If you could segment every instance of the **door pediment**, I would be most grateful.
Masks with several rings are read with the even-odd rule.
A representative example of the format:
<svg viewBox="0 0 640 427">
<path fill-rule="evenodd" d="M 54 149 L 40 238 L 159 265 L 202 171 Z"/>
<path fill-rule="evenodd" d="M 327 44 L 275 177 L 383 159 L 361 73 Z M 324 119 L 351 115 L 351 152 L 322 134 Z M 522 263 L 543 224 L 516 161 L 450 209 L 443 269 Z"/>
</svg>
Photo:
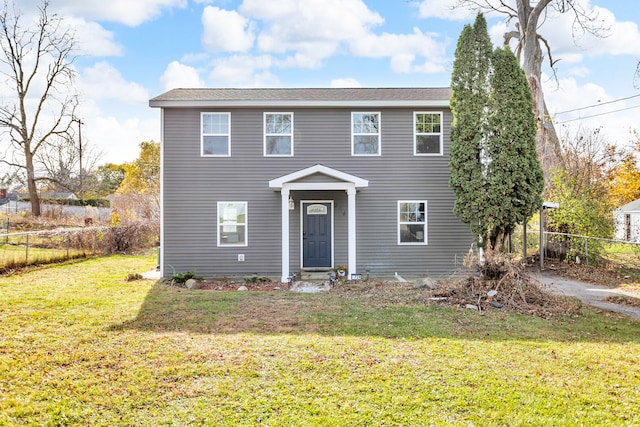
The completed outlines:
<svg viewBox="0 0 640 427">
<path fill-rule="evenodd" d="M 308 185 L 314 187 L 325 184 L 329 187 L 337 186 L 353 187 L 357 188 L 368 187 L 368 180 L 331 168 L 319 164 L 314 166 L 297 171 L 269 181 L 269 187 L 275 190 L 280 190 L 285 186 L 292 186 L 297 183 L 296 187 Z"/>
</svg>

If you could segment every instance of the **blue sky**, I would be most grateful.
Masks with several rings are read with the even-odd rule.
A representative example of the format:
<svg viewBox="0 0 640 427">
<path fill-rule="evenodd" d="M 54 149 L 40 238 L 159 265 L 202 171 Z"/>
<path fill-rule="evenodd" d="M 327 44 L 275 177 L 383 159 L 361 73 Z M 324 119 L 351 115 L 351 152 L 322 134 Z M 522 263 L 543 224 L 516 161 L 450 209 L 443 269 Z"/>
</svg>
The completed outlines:
<svg viewBox="0 0 640 427">
<path fill-rule="evenodd" d="M 456 42 L 463 26 L 473 21 L 476 12 L 450 8 L 457 0 L 113 0 L 51 0 L 51 8 L 73 26 L 82 54 L 75 63 L 78 74 L 77 83 L 83 100 L 79 113 L 84 122 L 83 138 L 104 154 L 101 163 L 131 161 L 137 156 L 139 141 L 160 140 L 160 111 L 148 107 L 148 99 L 174 87 L 338 87 L 342 86 L 383 87 L 448 86 Z M 558 60 L 556 82 L 547 67 L 544 81 L 547 103 L 552 114 L 593 105 L 602 106 L 556 115 L 559 126 L 593 128 L 602 127 L 606 138 L 621 145 L 629 142 L 631 130 L 640 129 L 637 118 L 640 112 L 640 90 L 634 86 L 633 76 L 640 54 L 640 11 L 635 0 L 578 0 L 585 8 L 595 11 L 608 29 L 607 37 L 597 38 L 586 35 L 574 41 L 569 15 L 550 15 L 540 30 L 551 46 L 554 59 Z M 492 38 L 497 46 L 508 26 L 502 17 L 487 15 Z M 16 5 L 28 16 L 39 2 L 32 0 L 17 0 Z"/>
</svg>

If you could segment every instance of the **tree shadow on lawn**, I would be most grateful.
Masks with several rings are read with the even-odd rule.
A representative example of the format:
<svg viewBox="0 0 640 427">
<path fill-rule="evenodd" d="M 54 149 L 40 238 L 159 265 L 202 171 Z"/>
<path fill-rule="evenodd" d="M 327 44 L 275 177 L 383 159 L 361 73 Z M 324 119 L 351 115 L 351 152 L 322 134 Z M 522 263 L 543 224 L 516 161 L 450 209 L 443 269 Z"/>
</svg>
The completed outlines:
<svg viewBox="0 0 640 427">
<path fill-rule="evenodd" d="M 187 332 L 203 334 L 227 334 L 248 333 L 268 335 L 291 334 L 316 334 L 330 336 L 358 336 L 392 338 L 444 338 L 507 341 L 529 341 L 640 342 L 640 323 L 621 315 L 585 307 L 576 314 L 545 319 L 493 309 L 482 313 L 467 309 L 446 307 L 427 302 L 426 291 L 400 285 L 379 289 L 373 288 L 339 289 L 317 294 L 303 294 L 285 291 L 227 291 L 191 290 L 168 286 L 159 282 L 149 291 L 135 319 L 111 326 L 111 330 L 131 329 L 158 332 Z"/>
</svg>

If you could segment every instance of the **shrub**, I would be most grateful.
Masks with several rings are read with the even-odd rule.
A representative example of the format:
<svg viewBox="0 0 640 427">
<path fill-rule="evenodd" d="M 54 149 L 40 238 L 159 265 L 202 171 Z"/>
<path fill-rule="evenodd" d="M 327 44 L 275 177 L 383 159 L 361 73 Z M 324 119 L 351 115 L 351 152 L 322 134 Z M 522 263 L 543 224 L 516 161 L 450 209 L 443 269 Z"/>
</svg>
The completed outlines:
<svg viewBox="0 0 640 427">
<path fill-rule="evenodd" d="M 108 228 L 104 234 L 104 238 L 107 253 L 131 253 L 140 250 L 149 248 L 153 246 L 157 240 L 157 230 L 152 226 L 146 223 L 140 222 L 132 222 L 126 224 Z"/>
<path fill-rule="evenodd" d="M 126 279 L 124 279 L 128 282 L 142 280 L 143 278 L 143 276 L 141 274 L 137 273 L 129 273 Z"/>
<path fill-rule="evenodd" d="M 203 278 L 195 275 L 196 274 L 192 271 L 187 271 L 189 272 L 179 273 L 174 273 L 171 278 L 175 283 L 183 285 L 184 284 L 190 279 L 201 280 L 203 280 Z"/>
</svg>

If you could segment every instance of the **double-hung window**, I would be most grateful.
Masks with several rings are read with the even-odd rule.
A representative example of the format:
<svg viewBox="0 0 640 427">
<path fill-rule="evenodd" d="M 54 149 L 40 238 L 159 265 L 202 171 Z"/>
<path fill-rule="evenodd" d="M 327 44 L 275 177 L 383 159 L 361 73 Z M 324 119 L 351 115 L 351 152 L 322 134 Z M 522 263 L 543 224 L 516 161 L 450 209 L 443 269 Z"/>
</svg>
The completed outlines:
<svg viewBox="0 0 640 427">
<path fill-rule="evenodd" d="M 288 113 L 264 112 L 264 156 L 293 156 L 293 113 Z"/>
<path fill-rule="evenodd" d="M 419 244 L 427 244 L 427 201 L 398 201 L 398 244 L 402 245 Z"/>
<path fill-rule="evenodd" d="M 352 112 L 352 155 L 356 156 L 377 155 L 381 155 L 380 112 Z"/>
<path fill-rule="evenodd" d="M 227 246 L 247 246 L 247 233 L 248 229 L 247 214 L 247 202 L 217 202 L 218 218 L 217 224 L 218 234 L 218 238 L 217 245 L 222 247 Z"/>
<path fill-rule="evenodd" d="M 215 113 L 203 112 L 201 115 L 201 156 L 230 156 L 230 113 L 226 112 L 222 113 Z"/>
<path fill-rule="evenodd" d="M 443 155 L 442 112 L 414 112 L 414 155 Z"/>
</svg>

